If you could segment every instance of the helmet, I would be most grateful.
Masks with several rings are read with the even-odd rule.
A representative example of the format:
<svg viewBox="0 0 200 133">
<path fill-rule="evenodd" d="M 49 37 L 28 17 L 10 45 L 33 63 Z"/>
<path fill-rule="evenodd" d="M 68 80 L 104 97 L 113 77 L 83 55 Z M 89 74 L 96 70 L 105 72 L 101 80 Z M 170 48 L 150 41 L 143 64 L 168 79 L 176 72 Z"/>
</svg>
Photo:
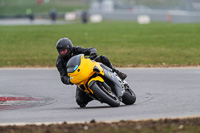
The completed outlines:
<svg viewBox="0 0 200 133">
<path fill-rule="evenodd" d="M 70 39 L 66 38 L 62 38 L 60 39 L 59 39 L 56 45 L 57 50 L 59 54 L 61 57 L 65 57 L 71 54 L 73 46 L 72 41 L 71 43 Z"/>
</svg>

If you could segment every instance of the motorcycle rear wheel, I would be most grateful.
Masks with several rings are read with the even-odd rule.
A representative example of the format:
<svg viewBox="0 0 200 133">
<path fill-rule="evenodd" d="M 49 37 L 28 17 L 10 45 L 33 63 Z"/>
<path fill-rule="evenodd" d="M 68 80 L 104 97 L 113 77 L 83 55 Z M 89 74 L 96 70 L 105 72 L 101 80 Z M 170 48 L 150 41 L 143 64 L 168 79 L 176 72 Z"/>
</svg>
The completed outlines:
<svg viewBox="0 0 200 133">
<path fill-rule="evenodd" d="M 126 89 L 124 95 L 122 97 L 122 102 L 126 105 L 130 105 L 134 104 L 136 100 L 136 96 L 134 92 L 130 89 Z"/>
<path fill-rule="evenodd" d="M 120 102 L 118 98 L 115 96 L 109 94 L 109 92 L 106 92 L 106 90 L 102 88 L 95 82 L 96 83 L 92 83 L 94 84 L 90 87 L 91 89 L 94 93 L 94 94 L 99 100 L 100 101 L 104 103 L 106 103 L 112 107 L 118 107 L 120 106 Z"/>
</svg>

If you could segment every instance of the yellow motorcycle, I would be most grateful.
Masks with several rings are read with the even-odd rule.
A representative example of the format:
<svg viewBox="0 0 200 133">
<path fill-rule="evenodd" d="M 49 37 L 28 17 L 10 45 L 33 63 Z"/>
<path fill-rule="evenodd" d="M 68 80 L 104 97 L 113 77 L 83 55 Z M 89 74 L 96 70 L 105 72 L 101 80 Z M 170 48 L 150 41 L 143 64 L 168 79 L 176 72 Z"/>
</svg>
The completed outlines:
<svg viewBox="0 0 200 133">
<path fill-rule="evenodd" d="M 97 100 L 101 102 L 101 103 L 105 103 L 111 106 L 112 107 L 116 107 L 120 106 L 120 102 L 122 102 L 126 105 L 130 105 L 134 104 L 136 100 L 136 96 L 135 94 L 130 88 L 128 84 L 125 80 L 122 81 L 115 72 L 114 72 L 109 68 L 103 64 L 90 59 L 90 58 L 85 56 L 82 54 L 74 56 L 68 61 L 67 65 L 67 69 L 68 75 L 70 78 L 71 83 L 72 83 L 78 86 L 78 88 L 85 92 L 91 97 L 95 100 Z"/>
</svg>

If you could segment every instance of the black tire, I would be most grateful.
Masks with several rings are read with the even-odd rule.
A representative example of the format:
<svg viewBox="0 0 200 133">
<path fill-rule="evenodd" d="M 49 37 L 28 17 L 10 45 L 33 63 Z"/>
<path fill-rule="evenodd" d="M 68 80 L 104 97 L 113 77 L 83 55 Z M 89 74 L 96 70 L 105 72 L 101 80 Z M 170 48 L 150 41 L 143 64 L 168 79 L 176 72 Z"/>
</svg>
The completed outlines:
<svg viewBox="0 0 200 133">
<path fill-rule="evenodd" d="M 136 100 L 136 96 L 134 92 L 130 89 L 126 89 L 124 95 L 122 97 L 122 102 L 126 105 L 130 105 L 134 104 Z"/>
<path fill-rule="evenodd" d="M 103 90 L 96 82 L 91 86 L 91 90 L 95 93 L 94 94 L 101 102 L 106 103 L 112 107 L 118 107 L 120 106 L 120 102 L 118 98 L 116 96 L 114 97 L 108 94 L 109 93 L 105 91 L 107 90 Z"/>
</svg>

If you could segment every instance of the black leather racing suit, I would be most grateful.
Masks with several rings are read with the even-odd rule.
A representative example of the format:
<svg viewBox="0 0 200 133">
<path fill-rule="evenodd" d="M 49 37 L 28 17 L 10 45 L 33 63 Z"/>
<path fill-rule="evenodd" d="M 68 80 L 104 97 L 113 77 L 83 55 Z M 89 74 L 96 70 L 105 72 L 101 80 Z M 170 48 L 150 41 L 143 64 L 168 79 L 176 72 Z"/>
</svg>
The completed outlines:
<svg viewBox="0 0 200 133">
<path fill-rule="evenodd" d="M 70 58 L 74 56 L 80 54 L 88 55 L 90 56 L 92 54 L 96 54 L 97 56 L 97 50 L 94 48 L 85 48 L 77 46 L 75 47 L 73 47 L 72 51 L 71 56 L 69 59 L 68 57 L 64 57 L 58 56 L 56 64 L 56 66 L 60 74 L 61 81 L 65 84 L 70 84 L 70 79 L 67 73 L 66 65 Z M 85 92 L 81 90 L 77 87 L 76 92 L 76 101 L 78 105 L 82 105 L 86 104 L 85 105 L 90 101 L 93 99 L 89 97 Z M 102 56 L 98 56 L 100 57 L 95 58 L 95 61 L 100 62 L 109 67 L 112 69 L 113 67 L 108 58 L 104 55 Z"/>
</svg>

